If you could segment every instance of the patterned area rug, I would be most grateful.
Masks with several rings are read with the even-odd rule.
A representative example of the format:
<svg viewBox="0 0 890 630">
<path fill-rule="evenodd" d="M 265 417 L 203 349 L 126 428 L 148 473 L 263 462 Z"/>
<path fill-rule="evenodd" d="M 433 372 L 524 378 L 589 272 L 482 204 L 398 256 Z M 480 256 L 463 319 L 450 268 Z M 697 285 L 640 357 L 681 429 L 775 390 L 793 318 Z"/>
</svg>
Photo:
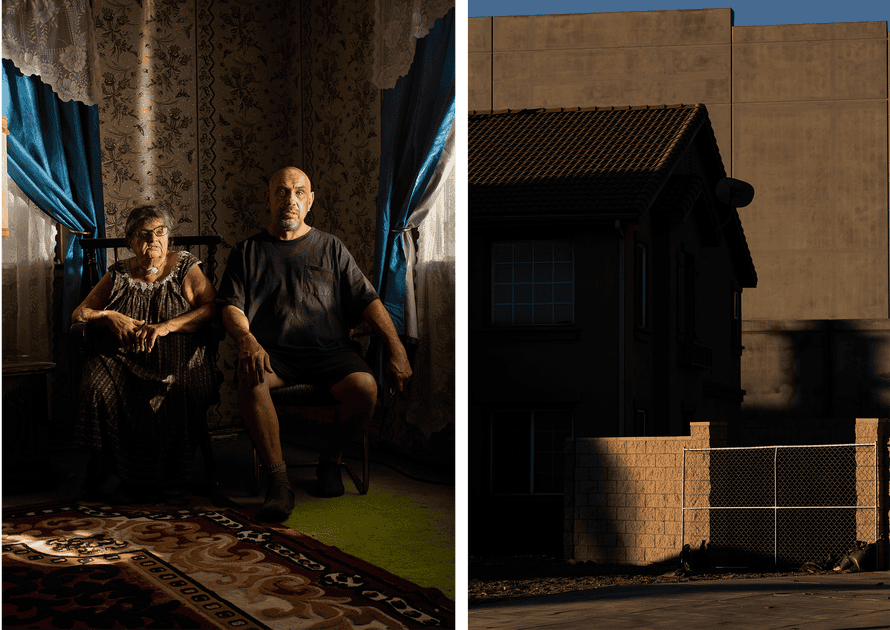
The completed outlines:
<svg viewBox="0 0 890 630">
<path fill-rule="evenodd" d="M 436 589 L 420 587 L 286 527 L 260 523 L 238 511 L 185 502 L 183 506 L 136 506 L 113 508 L 99 504 L 63 504 L 3 511 L 3 628 L 229 628 L 235 629 L 358 628 L 405 628 L 454 627 L 454 603 Z"/>
</svg>

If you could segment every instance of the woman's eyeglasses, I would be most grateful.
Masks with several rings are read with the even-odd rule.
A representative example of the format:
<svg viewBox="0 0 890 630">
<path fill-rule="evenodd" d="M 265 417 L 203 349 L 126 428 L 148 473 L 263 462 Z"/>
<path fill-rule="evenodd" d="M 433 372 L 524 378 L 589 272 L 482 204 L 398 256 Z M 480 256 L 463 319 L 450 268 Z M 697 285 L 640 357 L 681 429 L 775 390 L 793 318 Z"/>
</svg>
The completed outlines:
<svg viewBox="0 0 890 630">
<path fill-rule="evenodd" d="M 161 226 L 152 230 L 144 229 L 133 232 L 133 236 L 142 240 L 148 240 L 153 233 L 158 238 L 168 235 L 169 229 L 165 226 Z"/>
</svg>

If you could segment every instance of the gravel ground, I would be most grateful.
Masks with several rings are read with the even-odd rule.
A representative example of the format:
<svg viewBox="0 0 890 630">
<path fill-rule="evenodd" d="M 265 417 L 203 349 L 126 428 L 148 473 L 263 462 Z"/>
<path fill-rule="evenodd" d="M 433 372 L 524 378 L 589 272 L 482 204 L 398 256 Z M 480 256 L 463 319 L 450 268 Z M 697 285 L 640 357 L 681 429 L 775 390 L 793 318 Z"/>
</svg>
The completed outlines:
<svg viewBox="0 0 890 630">
<path fill-rule="evenodd" d="M 468 604 L 471 605 L 518 598 L 545 595 L 619 585 L 632 585 L 687 582 L 692 581 L 784 576 L 800 574 L 800 571 L 776 572 L 765 572 L 705 569 L 688 571 L 676 564 L 640 566 L 598 564 L 593 562 L 574 562 L 546 556 L 514 556 L 495 558 L 470 557 L 468 571 Z"/>
</svg>

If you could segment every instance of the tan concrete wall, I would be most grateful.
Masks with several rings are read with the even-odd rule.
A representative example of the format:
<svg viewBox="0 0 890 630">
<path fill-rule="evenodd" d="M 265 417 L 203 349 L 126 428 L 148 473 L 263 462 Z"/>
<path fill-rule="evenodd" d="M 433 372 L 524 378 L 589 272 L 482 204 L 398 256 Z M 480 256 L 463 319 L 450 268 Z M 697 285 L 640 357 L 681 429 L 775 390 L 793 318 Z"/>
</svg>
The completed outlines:
<svg viewBox="0 0 890 630">
<path fill-rule="evenodd" d="M 746 235 L 759 276 L 758 288 L 745 291 L 745 319 L 865 319 L 888 317 L 887 130 L 887 34 L 883 23 L 867 23 L 737 27 L 732 28 L 733 173 L 756 187 L 755 203 L 741 211 Z"/>
<path fill-rule="evenodd" d="M 869 320 L 819 320 L 743 321 L 744 350 L 741 377 L 746 393 L 742 407 L 741 421 L 732 427 L 730 437 L 732 446 L 796 444 L 850 443 L 854 437 L 852 419 L 859 415 L 882 417 L 890 413 L 890 322 L 886 319 Z"/>
<path fill-rule="evenodd" d="M 468 111 L 487 111 L 492 109 L 491 93 L 492 65 L 492 48 L 491 44 L 492 22 L 493 18 L 489 17 L 469 18 L 468 25 Z"/>
<path fill-rule="evenodd" d="M 726 442 L 726 424 L 692 423 L 690 437 L 586 438 L 567 441 L 566 487 L 574 490 L 566 493 L 566 510 L 564 544 L 564 558 L 600 562 L 643 564 L 667 561 L 678 557 L 681 549 L 683 474 L 683 449 L 724 446 Z M 688 503 L 707 504 L 710 481 L 706 478 L 692 479 L 687 485 Z M 696 536 L 707 538 L 707 510 L 690 514 Z"/>
<path fill-rule="evenodd" d="M 727 173 L 754 184 L 755 201 L 740 212 L 758 275 L 758 288 L 744 291 L 745 319 L 876 319 L 890 316 L 888 240 L 890 145 L 888 129 L 888 38 L 885 22 L 732 27 L 730 9 L 634 12 L 477 18 L 470 19 L 469 106 L 471 110 L 689 103 L 706 103 Z"/>
<path fill-rule="evenodd" d="M 654 104 L 706 103 L 726 167 L 731 159 L 730 143 L 731 9 L 694 10 L 471 18 L 469 22 L 468 97 L 470 110 L 639 105 Z"/>
</svg>

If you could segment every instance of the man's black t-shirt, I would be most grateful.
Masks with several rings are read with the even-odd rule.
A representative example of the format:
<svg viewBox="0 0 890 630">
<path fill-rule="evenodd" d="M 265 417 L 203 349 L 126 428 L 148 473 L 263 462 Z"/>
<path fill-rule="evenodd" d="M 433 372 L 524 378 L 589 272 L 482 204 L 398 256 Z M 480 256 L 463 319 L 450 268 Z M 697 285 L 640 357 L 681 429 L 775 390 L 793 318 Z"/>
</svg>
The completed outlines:
<svg viewBox="0 0 890 630">
<path fill-rule="evenodd" d="M 366 307 L 379 296 L 365 277 L 344 245 L 337 237 L 313 228 L 306 235 L 291 241 L 278 240 L 265 230 L 236 245 L 230 254 L 216 301 L 220 305 L 233 305 L 244 312 L 250 324 L 251 333 L 271 356 L 288 364 L 299 363 L 326 351 L 354 347 L 349 338 L 349 329 L 359 323 Z"/>
</svg>

